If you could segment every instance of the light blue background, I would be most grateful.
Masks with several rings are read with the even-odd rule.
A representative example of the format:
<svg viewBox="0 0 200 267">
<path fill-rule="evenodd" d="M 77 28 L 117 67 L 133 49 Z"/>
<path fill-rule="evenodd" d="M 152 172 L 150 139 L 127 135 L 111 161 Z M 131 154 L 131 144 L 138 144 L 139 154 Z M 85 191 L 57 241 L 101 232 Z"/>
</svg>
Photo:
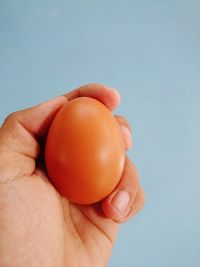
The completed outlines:
<svg viewBox="0 0 200 267">
<path fill-rule="evenodd" d="M 134 131 L 134 149 L 128 154 L 138 167 L 146 194 L 146 206 L 140 214 L 122 227 L 108 267 L 200 267 L 200 261 L 200 0 L 148 1 L 114 0 L 34 1 L 20 1 L 0 0 L 0 122 L 9 112 L 30 106 L 89 82 L 100 82 L 118 88 L 122 96 L 122 102 L 118 112 L 126 116 L 132 124 Z"/>
</svg>

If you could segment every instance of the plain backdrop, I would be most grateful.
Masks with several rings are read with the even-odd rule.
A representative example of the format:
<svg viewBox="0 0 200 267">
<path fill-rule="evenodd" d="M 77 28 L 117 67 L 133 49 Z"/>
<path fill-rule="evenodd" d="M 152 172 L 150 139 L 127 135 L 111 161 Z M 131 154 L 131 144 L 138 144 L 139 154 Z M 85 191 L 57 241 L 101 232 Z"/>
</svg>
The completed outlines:
<svg viewBox="0 0 200 267">
<path fill-rule="evenodd" d="M 0 123 L 12 111 L 31 106 L 77 87 L 85 83 L 96 82 L 107 84 L 118 89 L 122 97 L 121 105 L 116 112 L 126 116 L 133 127 L 134 139 L 134 148 L 128 154 L 139 169 L 142 184 L 146 193 L 146 205 L 142 212 L 130 221 L 122 226 L 108 267 L 200 267 L 200 261 L 200 0 L 195 0 L 141 1 L 125 0 L 43 0 L 0 0 Z"/>
</svg>

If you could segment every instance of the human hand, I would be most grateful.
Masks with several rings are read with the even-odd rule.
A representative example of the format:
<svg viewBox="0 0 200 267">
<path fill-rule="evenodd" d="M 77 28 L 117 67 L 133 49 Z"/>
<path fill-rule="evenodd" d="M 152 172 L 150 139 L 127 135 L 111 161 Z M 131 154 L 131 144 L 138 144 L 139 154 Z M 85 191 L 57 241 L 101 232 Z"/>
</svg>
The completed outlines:
<svg viewBox="0 0 200 267">
<path fill-rule="evenodd" d="M 90 84 L 79 88 L 65 95 L 56 98 L 31 108 L 13 113 L 7 117 L 0 129 L 0 267 L 7 267 L 86 267 L 105 267 L 108 261 L 118 232 L 119 224 L 128 220 L 144 205 L 144 193 L 140 186 L 137 172 L 130 160 L 126 157 L 124 172 L 118 185 L 110 195 L 99 203 L 91 205 L 79 205 L 71 203 L 57 192 L 48 179 L 43 161 L 43 146 L 48 129 L 54 116 L 64 103 L 77 97 L 86 96 L 96 98 L 112 110 L 119 104 L 120 96 L 116 91 L 106 86 L 98 84 Z M 122 128 L 122 132 L 126 151 L 131 147 L 130 127 L 126 119 L 120 116 L 115 117 Z"/>
</svg>

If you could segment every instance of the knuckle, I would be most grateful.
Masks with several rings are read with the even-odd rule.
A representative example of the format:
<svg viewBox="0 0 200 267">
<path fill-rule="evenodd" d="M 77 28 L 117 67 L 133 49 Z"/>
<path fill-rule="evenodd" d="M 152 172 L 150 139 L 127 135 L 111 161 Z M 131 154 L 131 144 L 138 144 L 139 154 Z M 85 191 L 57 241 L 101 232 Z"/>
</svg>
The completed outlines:
<svg viewBox="0 0 200 267">
<path fill-rule="evenodd" d="M 18 120 L 19 117 L 21 113 L 21 111 L 17 111 L 10 113 L 5 119 L 3 123 L 3 125 L 4 125 L 8 124 L 13 123 Z"/>
<path fill-rule="evenodd" d="M 120 115 L 115 115 L 115 117 L 119 123 L 125 126 L 132 132 L 132 128 L 129 122 L 124 116 Z"/>
<path fill-rule="evenodd" d="M 21 113 L 21 111 L 17 111 L 9 114 L 5 119 L 3 123 L 1 128 L 3 132 L 4 132 L 6 136 L 11 137 L 13 139 L 19 138 L 18 137 L 18 127 L 20 119 Z"/>
<path fill-rule="evenodd" d="M 117 114 L 119 115 L 115 115 L 115 116 L 117 119 L 127 121 L 127 120 L 124 116 Z"/>
</svg>

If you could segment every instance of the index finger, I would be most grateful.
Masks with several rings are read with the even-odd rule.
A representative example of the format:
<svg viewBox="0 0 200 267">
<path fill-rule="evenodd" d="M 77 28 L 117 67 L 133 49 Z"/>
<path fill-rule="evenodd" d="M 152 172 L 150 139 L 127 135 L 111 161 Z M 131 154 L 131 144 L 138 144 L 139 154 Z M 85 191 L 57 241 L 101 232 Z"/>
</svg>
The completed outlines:
<svg viewBox="0 0 200 267">
<path fill-rule="evenodd" d="M 115 109 L 119 104 L 120 102 L 120 95 L 117 90 L 102 84 L 94 83 L 90 84 L 88 84 L 80 87 L 64 95 L 69 101 L 75 98 L 84 96 L 94 98 L 98 100 L 104 104 L 105 105 L 111 110 Z"/>
</svg>

